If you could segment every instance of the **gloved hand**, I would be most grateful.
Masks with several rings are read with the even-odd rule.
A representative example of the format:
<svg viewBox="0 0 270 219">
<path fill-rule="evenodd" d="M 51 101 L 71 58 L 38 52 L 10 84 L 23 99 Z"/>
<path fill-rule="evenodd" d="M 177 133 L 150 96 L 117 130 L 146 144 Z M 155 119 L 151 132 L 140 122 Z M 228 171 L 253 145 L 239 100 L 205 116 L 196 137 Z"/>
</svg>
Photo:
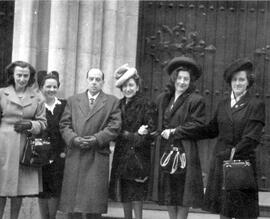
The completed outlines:
<svg viewBox="0 0 270 219">
<path fill-rule="evenodd" d="M 14 126 L 14 130 L 19 133 L 21 133 L 32 128 L 32 123 L 29 121 L 19 121 L 15 123 Z"/>
<path fill-rule="evenodd" d="M 140 128 L 138 130 L 138 134 L 141 135 L 147 135 L 148 133 L 148 125 L 144 125 L 140 126 Z"/>
<path fill-rule="evenodd" d="M 98 142 L 96 137 L 94 136 L 84 136 L 83 139 L 83 141 L 81 145 L 80 146 L 81 149 L 89 149 L 94 147 L 98 145 Z"/>
</svg>

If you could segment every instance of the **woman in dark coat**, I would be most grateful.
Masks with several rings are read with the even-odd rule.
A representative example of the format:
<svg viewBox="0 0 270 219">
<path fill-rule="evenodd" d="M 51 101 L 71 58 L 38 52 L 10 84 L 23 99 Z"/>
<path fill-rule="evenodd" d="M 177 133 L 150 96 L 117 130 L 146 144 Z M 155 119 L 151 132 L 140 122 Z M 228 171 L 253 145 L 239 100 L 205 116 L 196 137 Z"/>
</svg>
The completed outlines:
<svg viewBox="0 0 270 219">
<path fill-rule="evenodd" d="M 168 63 L 167 72 L 170 76 L 170 83 L 166 92 L 162 93 L 158 98 L 158 131 L 162 134 L 157 138 L 154 165 L 153 198 L 161 205 L 167 205 L 170 219 L 179 219 L 187 218 L 189 207 L 200 208 L 203 201 L 203 185 L 201 169 L 196 140 L 187 140 L 181 141 L 175 138 L 174 132 L 176 128 L 180 127 L 186 130 L 190 128 L 204 125 L 205 119 L 205 103 L 203 97 L 193 91 L 195 88 L 193 83 L 199 78 L 202 72 L 200 68 L 192 58 L 184 57 L 176 57 Z M 185 153 L 186 161 L 186 169 L 180 174 L 173 174 L 165 172 L 160 169 L 160 159 L 163 153 L 170 150 L 172 144 Z"/>
<path fill-rule="evenodd" d="M 259 143 L 261 137 L 265 119 L 265 106 L 263 102 L 257 98 L 251 97 L 248 90 L 252 85 L 254 80 L 252 73 L 253 65 L 248 59 L 239 59 L 230 65 L 224 74 L 224 79 L 232 88 L 231 96 L 221 101 L 218 106 L 214 117 L 206 126 L 188 130 L 184 130 L 180 127 L 175 132 L 176 136 L 182 139 L 194 137 L 198 139 L 218 137 L 216 145 L 213 154 L 205 197 L 205 205 L 204 209 L 216 213 L 220 214 L 220 218 L 224 219 L 229 218 L 255 218 L 259 215 L 258 198 L 258 190 L 233 190 L 227 191 L 222 189 L 222 167 L 223 161 L 230 159 L 231 149 L 235 150 L 234 160 L 250 160 L 254 168 L 255 178 L 256 174 L 255 148 Z"/>
<path fill-rule="evenodd" d="M 120 88 L 124 97 L 120 101 L 120 106 L 122 114 L 122 134 L 117 138 L 115 148 L 112 166 L 110 186 L 110 196 L 113 200 L 123 202 L 124 212 L 126 219 L 132 219 L 132 204 L 134 209 L 136 219 L 142 219 L 142 202 L 146 197 L 149 179 L 151 142 L 152 140 L 150 134 L 155 128 L 154 121 L 155 123 L 156 108 L 154 104 L 144 97 L 142 95 L 139 90 L 140 88 L 140 78 L 135 68 L 130 68 L 127 64 L 118 68 L 115 72 L 117 81 L 116 82 L 116 86 Z"/>
<path fill-rule="evenodd" d="M 39 202 L 42 219 L 55 219 L 59 203 L 59 199 L 61 191 L 65 158 L 65 144 L 61 136 L 59 129 L 59 122 L 62 114 L 64 110 L 66 104 L 66 100 L 56 98 L 56 96 L 60 85 L 58 72 L 54 71 L 48 73 L 48 75 L 46 71 L 40 71 L 37 78 L 39 87 L 45 98 L 46 115 L 48 126 L 43 134 L 50 138 L 51 143 L 52 147 L 51 154 L 51 163 L 47 165 L 42 168 L 43 191 L 39 196 Z"/>
</svg>

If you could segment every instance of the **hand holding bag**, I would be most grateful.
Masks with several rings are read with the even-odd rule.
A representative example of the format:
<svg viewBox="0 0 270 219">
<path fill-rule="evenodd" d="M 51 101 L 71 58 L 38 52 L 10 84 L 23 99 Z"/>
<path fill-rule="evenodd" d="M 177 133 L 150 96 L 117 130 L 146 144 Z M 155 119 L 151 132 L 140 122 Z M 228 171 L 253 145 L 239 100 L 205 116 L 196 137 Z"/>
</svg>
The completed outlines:
<svg viewBox="0 0 270 219">
<path fill-rule="evenodd" d="M 184 173 L 186 166 L 186 156 L 182 147 L 177 146 L 173 144 L 170 145 L 170 150 L 164 152 L 160 160 L 160 166 L 162 171 L 166 173 L 173 174 L 179 174 Z"/>
<path fill-rule="evenodd" d="M 235 148 L 233 148 L 231 152 L 230 160 L 227 160 L 223 161 L 223 189 L 226 190 L 244 190 L 246 189 L 253 190 L 257 188 L 257 185 L 256 180 L 254 175 L 254 171 L 252 165 L 249 160 L 233 160 L 233 159 L 235 152 Z"/>
<path fill-rule="evenodd" d="M 22 165 L 30 167 L 34 167 L 39 168 L 50 163 L 50 159 L 51 145 L 49 138 L 36 138 L 32 135 L 28 134 L 26 138 L 26 141 L 20 163 Z"/>
</svg>

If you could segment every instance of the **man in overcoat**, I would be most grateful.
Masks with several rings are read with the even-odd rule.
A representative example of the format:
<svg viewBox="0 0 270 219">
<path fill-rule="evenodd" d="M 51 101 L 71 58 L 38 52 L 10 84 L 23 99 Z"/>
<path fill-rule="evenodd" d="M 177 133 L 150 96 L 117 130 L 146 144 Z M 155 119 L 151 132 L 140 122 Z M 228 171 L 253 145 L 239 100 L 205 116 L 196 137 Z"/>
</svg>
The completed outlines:
<svg viewBox="0 0 270 219">
<path fill-rule="evenodd" d="M 60 205 L 60 210 L 69 214 L 69 218 L 82 218 L 82 214 L 85 214 L 87 219 L 100 218 L 102 213 L 107 213 L 107 207 L 108 188 L 109 166 L 109 142 L 115 139 L 120 132 L 121 124 L 121 112 L 119 106 L 119 102 L 117 98 L 111 95 L 105 94 L 102 90 L 104 82 L 104 73 L 98 69 L 91 69 L 87 74 L 88 89 L 84 92 L 73 96 L 69 98 L 64 112 L 60 121 L 60 132 L 68 147 L 65 166 L 64 175 Z"/>
</svg>

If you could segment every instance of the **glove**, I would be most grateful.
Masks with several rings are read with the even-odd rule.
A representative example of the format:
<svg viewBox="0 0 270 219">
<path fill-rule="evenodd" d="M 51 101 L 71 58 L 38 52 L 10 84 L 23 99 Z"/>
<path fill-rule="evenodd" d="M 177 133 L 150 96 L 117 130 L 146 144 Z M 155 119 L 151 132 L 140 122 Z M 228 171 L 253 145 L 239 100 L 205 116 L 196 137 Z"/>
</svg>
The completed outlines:
<svg viewBox="0 0 270 219">
<path fill-rule="evenodd" d="M 94 136 L 85 136 L 81 139 L 83 139 L 83 141 L 81 145 L 80 146 L 81 149 L 90 149 L 97 146 L 98 144 L 97 138 Z"/>
<path fill-rule="evenodd" d="M 28 130 L 32 128 L 32 123 L 29 121 L 19 121 L 15 123 L 14 126 L 14 130 L 19 133 L 26 132 L 24 131 Z"/>
<path fill-rule="evenodd" d="M 138 134 L 141 135 L 147 135 L 148 133 L 148 125 L 144 125 L 140 126 L 140 127 L 138 131 Z"/>
</svg>

